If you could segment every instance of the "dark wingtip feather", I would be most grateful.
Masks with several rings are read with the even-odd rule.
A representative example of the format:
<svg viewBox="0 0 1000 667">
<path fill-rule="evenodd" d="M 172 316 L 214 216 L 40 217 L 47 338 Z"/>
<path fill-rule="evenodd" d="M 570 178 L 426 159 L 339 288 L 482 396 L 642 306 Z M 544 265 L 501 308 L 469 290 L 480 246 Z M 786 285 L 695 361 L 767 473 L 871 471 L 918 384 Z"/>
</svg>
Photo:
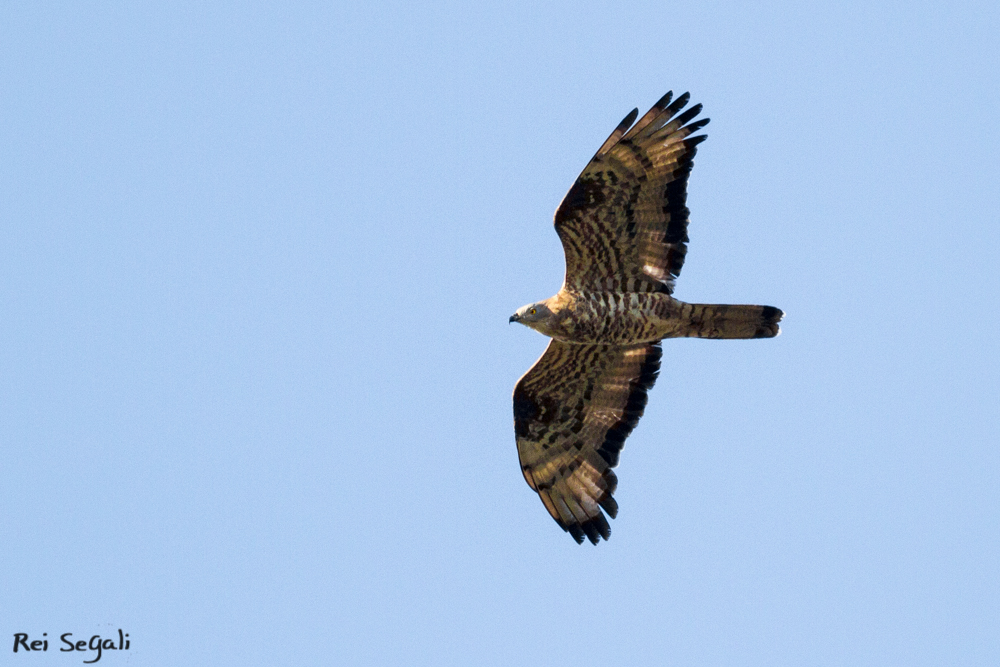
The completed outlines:
<svg viewBox="0 0 1000 667">
<path fill-rule="evenodd" d="M 575 523 L 563 527 L 573 538 L 578 544 L 582 544 L 584 540 L 585 535 L 579 524 Z"/>
<path fill-rule="evenodd" d="M 621 122 L 618 127 L 618 130 L 625 130 L 629 128 L 634 122 L 638 116 L 638 108 L 634 108 Z"/>
<path fill-rule="evenodd" d="M 566 527 L 567 531 L 574 537 L 578 544 L 582 544 L 585 536 L 592 544 L 597 545 L 601 539 L 608 540 L 611 534 L 611 529 L 606 519 L 602 514 L 598 514 L 597 516 L 581 523 L 575 523 Z"/>
<path fill-rule="evenodd" d="M 599 504 L 612 519 L 616 518 L 618 511 L 618 505 L 614 498 L 608 493 L 598 500 Z"/>
<path fill-rule="evenodd" d="M 673 95 L 672 91 L 669 91 L 659 99 L 653 106 L 653 108 L 660 109 L 665 109 L 669 104 L 671 100 Z"/>
<path fill-rule="evenodd" d="M 604 514 L 599 514 L 585 524 L 585 525 L 589 524 L 590 528 L 586 529 L 589 536 L 592 530 L 598 539 L 590 539 L 595 545 L 602 538 L 606 540 L 611 536 L 611 526 L 608 525 L 608 520 L 604 518 Z"/>
<path fill-rule="evenodd" d="M 694 158 L 697 152 L 697 146 L 703 142 L 708 138 L 708 135 L 699 135 L 699 136 L 687 139 L 684 142 L 689 151 L 687 155 L 688 161 Z"/>
<path fill-rule="evenodd" d="M 683 126 L 685 124 L 699 114 L 702 110 L 702 104 L 699 103 L 687 110 L 676 118 L 676 122 Z"/>
<path fill-rule="evenodd" d="M 610 526 L 603 515 L 599 514 L 592 521 L 601 537 L 605 540 L 609 540 L 611 533 Z"/>
<path fill-rule="evenodd" d="M 607 468 L 601 476 L 605 486 L 605 493 L 609 496 L 614 493 L 617 488 L 618 480 L 616 475 L 613 470 Z M 616 509 L 617 505 L 615 505 Z"/>
<path fill-rule="evenodd" d="M 691 134 L 700 130 L 704 127 L 710 122 L 710 118 L 704 118 L 697 121 L 688 126 L 688 129 Z"/>
<path fill-rule="evenodd" d="M 595 155 L 594 159 L 598 158 L 603 155 L 621 140 L 635 121 L 638 115 L 638 108 L 634 108 L 620 123 L 598 150 Z"/>
<path fill-rule="evenodd" d="M 679 96 L 665 111 L 669 112 L 670 116 L 676 113 L 686 105 L 690 98 L 690 94 L 687 92 Z"/>
</svg>

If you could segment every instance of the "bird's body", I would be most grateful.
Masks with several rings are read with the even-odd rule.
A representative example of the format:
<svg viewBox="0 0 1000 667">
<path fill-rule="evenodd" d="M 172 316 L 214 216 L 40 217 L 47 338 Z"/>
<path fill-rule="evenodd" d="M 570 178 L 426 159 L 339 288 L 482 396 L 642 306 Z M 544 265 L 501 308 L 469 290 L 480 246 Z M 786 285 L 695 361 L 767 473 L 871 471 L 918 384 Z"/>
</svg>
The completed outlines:
<svg viewBox="0 0 1000 667">
<path fill-rule="evenodd" d="M 680 337 L 717 338 L 768 338 L 777 335 L 782 312 L 772 306 L 688 304 L 672 297 L 673 285 L 686 256 L 687 228 L 686 185 L 696 147 L 706 136 L 689 136 L 709 122 L 705 119 L 688 124 L 700 111 L 700 104 L 676 116 L 689 100 L 686 93 L 670 105 L 670 92 L 633 126 L 638 110 L 632 111 L 608 138 L 574 184 L 556 211 L 555 224 L 566 254 L 566 276 L 561 290 L 549 299 L 522 307 L 510 318 L 553 338 L 543 355 L 518 382 L 513 394 L 515 432 L 522 473 L 557 523 L 580 543 L 585 537 L 595 544 L 611 535 L 603 511 L 614 518 L 618 506 L 612 495 L 618 482 L 613 470 L 624 442 L 643 413 L 648 391 L 656 380 L 662 355 L 660 339 Z"/>
<path fill-rule="evenodd" d="M 554 339 L 569 343 L 600 343 L 625 345 L 642 342 L 652 342 L 667 338 L 687 337 L 708 338 L 747 338 L 772 337 L 777 334 L 776 309 L 765 306 L 691 304 L 675 299 L 667 293 L 635 292 L 573 292 L 564 289 L 543 303 L 553 313 L 552 317 L 538 323 L 524 322 L 530 327 Z"/>
</svg>

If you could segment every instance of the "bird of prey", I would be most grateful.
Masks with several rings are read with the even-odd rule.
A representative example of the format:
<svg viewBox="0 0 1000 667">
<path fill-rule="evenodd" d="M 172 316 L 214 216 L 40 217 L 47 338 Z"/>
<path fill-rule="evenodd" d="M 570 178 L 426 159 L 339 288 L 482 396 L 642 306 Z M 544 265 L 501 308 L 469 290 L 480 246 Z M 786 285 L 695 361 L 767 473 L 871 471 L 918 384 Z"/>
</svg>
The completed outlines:
<svg viewBox="0 0 1000 667">
<path fill-rule="evenodd" d="M 564 283 L 556 296 L 520 308 L 510 319 L 552 338 L 541 358 L 518 380 L 513 393 L 514 428 L 522 474 L 559 526 L 581 544 L 586 536 L 594 545 L 611 535 L 605 513 L 614 518 L 617 513 L 615 468 L 624 442 L 642 415 L 661 363 L 661 339 L 677 337 L 740 339 L 776 337 L 783 312 L 772 306 L 687 304 L 670 296 L 685 259 L 689 210 L 686 206 L 686 186 L 696 148 L 707 136 L 694 136 L 710 119 L 694 120 L 701 111 L 700 103 L 681 113 L 689 100 L 687 92 L 671 103 L 670 91 L 636 123 L 637 108 L 630 112 L 602 145 L 569 190 L 555 213 L 555 228 L 564 248 L 566 267 Z"/>
</svg>

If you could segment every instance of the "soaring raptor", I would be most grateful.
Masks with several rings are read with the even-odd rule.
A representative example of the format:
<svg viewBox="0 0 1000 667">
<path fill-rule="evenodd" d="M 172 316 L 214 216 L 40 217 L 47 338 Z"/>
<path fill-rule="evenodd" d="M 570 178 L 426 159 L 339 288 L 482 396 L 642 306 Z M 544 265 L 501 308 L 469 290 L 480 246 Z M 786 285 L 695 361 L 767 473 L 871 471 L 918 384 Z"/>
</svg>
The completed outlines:
<svg viewBox="0 0 1000 667">
<path fill-rule="evenodd" d="M 661 365 L 661 339 L 679 337 L 742 339 L 775 337 L 783 312 L 771 306 L 688 304 L 670 296 L 685 259 L 689 210 L 686 206 L 686 186 L 696 148 L 707 136 L 694 136 L 710 119 L 694 120 L 701 110 L 700 103 L 679 114 L 689 101 L 687 92 L 672 103 L 669 91 L 636 124 L 637 108 L 628 114 L 603 144 L 570 189 L 555 213 L 555 227 L 564 248 L 566 263 L 565 281 L 556 296 L 522 307 L 510 318 L 552 338 L 543 355 L 517 383 L 513 395 L 514 426 L 521 468 L 528 485 L 537 492 L 550 515 L 579 543 L 610 538 L 610 528 L 602 510 L 614 518 L 619 508 L 612 495 L 618 482 L 613 471 L 624 443 L 641 416 Z"/>
</svg>

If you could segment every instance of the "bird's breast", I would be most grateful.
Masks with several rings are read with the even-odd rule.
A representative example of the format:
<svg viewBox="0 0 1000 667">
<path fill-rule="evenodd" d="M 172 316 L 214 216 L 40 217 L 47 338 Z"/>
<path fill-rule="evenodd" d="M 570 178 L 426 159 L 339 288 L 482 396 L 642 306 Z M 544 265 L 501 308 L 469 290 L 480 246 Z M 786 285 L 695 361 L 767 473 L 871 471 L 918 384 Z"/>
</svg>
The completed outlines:
<svg viewBox="0 0 1000 667">
<path fill-rule="evenodd" d="M 566 342 L 585 343 L 627 344 L 657 340 L 655 323 L 658 313 L 664 309 L 660 302 L 671 297 L 663 294 L 646 293 L 586 292 L 569 295 L 559 313 L 559 325 L 555 337 Z"/>
</svg>

